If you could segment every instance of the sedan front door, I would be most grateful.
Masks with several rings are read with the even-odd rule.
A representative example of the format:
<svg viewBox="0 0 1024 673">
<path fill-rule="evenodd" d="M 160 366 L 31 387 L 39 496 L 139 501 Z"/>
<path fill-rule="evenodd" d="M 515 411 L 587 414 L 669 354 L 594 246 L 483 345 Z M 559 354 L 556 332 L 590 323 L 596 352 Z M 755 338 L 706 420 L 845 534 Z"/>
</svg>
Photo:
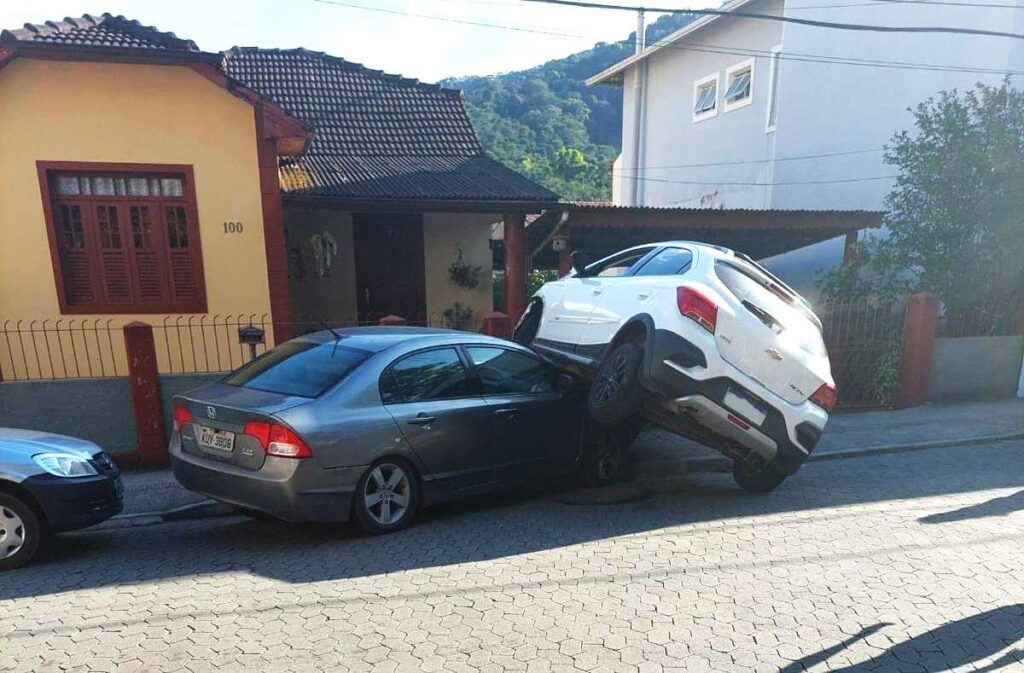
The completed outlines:
<svg viewBox="0 0 1024 673">
<path fill-rule="evenodd" d="M 578 453 L 580 431 L 584 409 L 582 395 L 559 391 L 559 371 L 540 359 L 517 350 L 495 346 L 465 346 L 466 351 L 492 413 L 496 476 L 501 480 L 516 481 L 536 474 L 570 466 Z"/>
<path fill-rule="evenodd" d="M 488 489 L 495 480 L 492 468 L 496 455 L 491 443 L 492 408 L 479 396 L 456 347 L 445 347 L 416 352 L 399 359 L 386 370 L 381 379 L 381 395 L 386 407 L 426 469 L 424 481 L 433 482 L 453 496 Z"/>
</svg>

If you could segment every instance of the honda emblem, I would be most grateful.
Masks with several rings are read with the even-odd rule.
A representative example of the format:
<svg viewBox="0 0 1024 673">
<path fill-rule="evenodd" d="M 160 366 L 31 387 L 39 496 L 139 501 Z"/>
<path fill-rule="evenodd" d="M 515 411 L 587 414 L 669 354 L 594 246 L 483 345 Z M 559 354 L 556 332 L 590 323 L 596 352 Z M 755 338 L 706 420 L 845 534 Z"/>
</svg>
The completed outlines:
<svg viewBox="0 0 1024 673">
<path fill-rule="evenodd" d="M 207 406 L 206 411 L 208 419 L 217 419 L 217 412 L 215 407 L 211 406 Z"/>
</svg>

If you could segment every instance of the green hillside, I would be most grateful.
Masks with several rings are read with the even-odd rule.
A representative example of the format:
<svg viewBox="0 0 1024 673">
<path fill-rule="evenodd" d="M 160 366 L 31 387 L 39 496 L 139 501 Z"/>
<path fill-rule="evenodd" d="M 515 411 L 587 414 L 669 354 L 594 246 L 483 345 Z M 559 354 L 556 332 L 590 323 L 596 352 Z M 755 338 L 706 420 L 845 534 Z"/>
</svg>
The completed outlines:
<svg viewBox="0 0 1024 673">
<path fill-rule="evenodd" d="M 585 87 L 584 79 L 633 53 L 635 34 L 626 39 L 615 43 L 598 43 L 591 49 L 526 70 L 484 77 L 453 78 L 443 81 L 442 85 L 464 89 L 469 113 L 485 147 L 491 156 L 568 199 L 589 200 L 611 198 L 610 165 L 621 149 L 622 89 L 612 86 Z M 693 20 L 691 14 L 665 15 L 647 28 L 648 45 Z"/>
</svg>

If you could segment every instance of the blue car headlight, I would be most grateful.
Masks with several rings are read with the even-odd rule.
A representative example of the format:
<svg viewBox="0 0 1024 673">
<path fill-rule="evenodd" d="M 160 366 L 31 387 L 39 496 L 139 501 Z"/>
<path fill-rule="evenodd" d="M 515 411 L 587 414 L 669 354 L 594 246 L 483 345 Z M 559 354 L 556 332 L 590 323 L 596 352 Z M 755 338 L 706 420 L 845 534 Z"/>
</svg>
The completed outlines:
<svg viewBox="0 0 1024 673">
<path fill-rule="evenodd" d="M 33 460 L 40 468 L 53 475 L 61 477 L 80 477 L 98 475 L 96 470 L 87 460 L 76 455 L 64 453 L 45 453 L 33 456 Z"/>
</svg>

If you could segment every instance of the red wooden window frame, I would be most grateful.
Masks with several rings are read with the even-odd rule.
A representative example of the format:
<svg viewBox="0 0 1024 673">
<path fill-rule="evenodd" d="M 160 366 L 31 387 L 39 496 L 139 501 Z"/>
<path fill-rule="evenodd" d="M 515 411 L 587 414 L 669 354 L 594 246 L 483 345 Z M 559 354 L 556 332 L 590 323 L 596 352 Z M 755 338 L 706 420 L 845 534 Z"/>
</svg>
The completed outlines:
<svg viewBox="0 0 1024 673">
<path fill-rule="evenodd" d="M 38 161 L 37 166 L 52 264 L 61 314 L 114 314 L 205 313 L 207 309 L 204 272 L 192 166 L 186 165 Z M 182 180 L 182 194 L 178 196 L 145 197 L 128 195 L 62 195 L 58 193 L 57 178 L 63 175 L 122 178 L 174 178 Z M 63 212 L 77 206 L 81 230 L 65 231 Z M 73 287 L 75 273 L 81 279 L 88 277 L 88 291 Z M 76 249 L 68 251 L 65 241 L 72 241 Z M 77 269 L 68 268 L 74 261 L 79 265 Z"/>
</svg>

